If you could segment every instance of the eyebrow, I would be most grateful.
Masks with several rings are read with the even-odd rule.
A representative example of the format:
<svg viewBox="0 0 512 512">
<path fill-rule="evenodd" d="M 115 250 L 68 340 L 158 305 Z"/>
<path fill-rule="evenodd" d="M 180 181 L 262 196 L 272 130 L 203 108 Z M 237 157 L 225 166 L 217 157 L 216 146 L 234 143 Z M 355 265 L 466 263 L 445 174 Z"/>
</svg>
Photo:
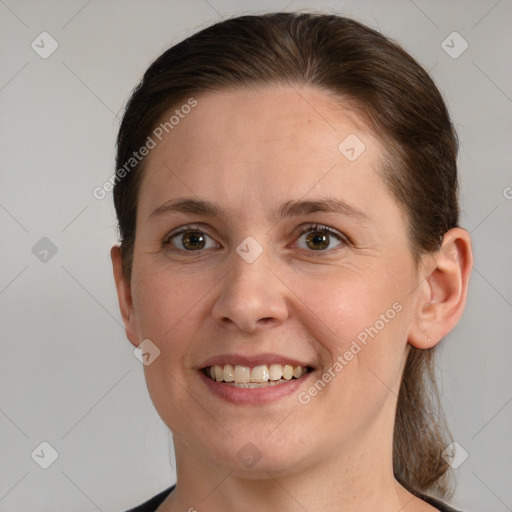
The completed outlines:
<svg viewBox="0 0 512 512">
<path fill-rule="evenodd" d="M 358 221 L 372 223 L 374 222 L 366 213 L 339 199 L 330 197 L 313 200 L 292 200 L 287 202 L 280 206 L 276 213 L 276 217 L 280 220 L 286 217 L 300 216 L 318 212 L 328 212 L 341 214 Z M 221 218 L 225 214 L 219 206 L 214 202 L 192 198 L 178 198 L 166 202 L 157 208 L 150 214 L 149 218 L 157 217 L 168 214 L 176 213 L 202 215 L 204 216 Z"/>
</svg>

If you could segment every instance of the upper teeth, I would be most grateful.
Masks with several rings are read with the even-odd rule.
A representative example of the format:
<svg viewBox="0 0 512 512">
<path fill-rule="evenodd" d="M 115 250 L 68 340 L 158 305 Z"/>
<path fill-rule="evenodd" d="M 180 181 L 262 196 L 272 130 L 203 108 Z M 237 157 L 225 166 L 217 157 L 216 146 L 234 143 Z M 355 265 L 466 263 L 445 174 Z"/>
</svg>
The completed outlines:
<svg viewBox="0 0 512 512">
<path fill-rule="evenodd" d="M 214 380 L 219 381 L 242 383 L 247 383 L 251 382 L 258 383 L 270 381 L 277 381 L 283 378 L 288 381 L 294 377 L 299 378 L 308 371 L 306 367 L 298 366 L 274 364 L 268 365 L 261 365 L 252 367 L 240 365 L 233 365 L 228 364 L 224 365 L 219 365 L 211 366 L 206 368 L 206 374 Z"/>
</svg>

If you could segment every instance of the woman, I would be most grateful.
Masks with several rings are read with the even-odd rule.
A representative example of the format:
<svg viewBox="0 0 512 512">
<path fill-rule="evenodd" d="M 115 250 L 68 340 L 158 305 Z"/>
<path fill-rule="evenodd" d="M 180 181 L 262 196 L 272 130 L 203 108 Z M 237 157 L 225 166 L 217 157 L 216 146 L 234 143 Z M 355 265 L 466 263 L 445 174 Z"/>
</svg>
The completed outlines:
<svg viewBox="0 0 512 512">
<path fill-rule="evenodd" d="M 458 226 L 456 138 L 445 104 L 429 76 L 404 50 L 380 34 L 352 20 L 333 15 L 278 13 L 257 16 L 244 16 L 217 23 L 168 50 L 151 65 L 129 101 L 119 132 L 114 197 L 122 241 L 111 252 L 120 307 L 130 342 L 141 347 L 147 386 L 156 409 L 173 434 L 178 483 L 134 510 L 166 512 L 180 510 L 216 511 L 237 510 L 449 511 L 449 466 L 442 454 L 451 441 L 443 423 L 433 376 L 434 347 L 458 322 L 464 309 L 472 260 L 469 234 Z"/>
</svg>

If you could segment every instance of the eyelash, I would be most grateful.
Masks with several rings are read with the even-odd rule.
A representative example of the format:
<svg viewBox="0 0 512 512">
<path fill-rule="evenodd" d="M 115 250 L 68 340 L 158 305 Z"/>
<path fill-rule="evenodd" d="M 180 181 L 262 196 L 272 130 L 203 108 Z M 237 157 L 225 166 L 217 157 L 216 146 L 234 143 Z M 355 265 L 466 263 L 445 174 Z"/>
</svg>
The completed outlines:
<svg viewBox="0 0 512 512">
<path fill-rule="evenodd" d="M 309 224 L 304 227 L 299 233 L 298 238 L 307 233 L 312 232 L 321 232 L 326 233 L 330 236 L 337 238 L 339 242 L 342 242 L 342 244 L 348 244 L 348 240 L 346 236 L 330 227 L 320 224 Z M 331 248 L 331 249 L 315 251 L 311 250 L 307 252 L 321 254 L 329 254 L 338 248 Z"/>
<path fill-rule="evenodd" d="M 189 225 L 187 225 L 182 227 L 179 231 L 170 233 L 162 240 L 162 247 L 176 253 L 201 253 L 203 250 L 189 251 L 182 249 L 173 248 L 169 249 L 170 246 L 173 247 L 171 241 L 174 238 L 186 233 L 194 233 L 203 234 L 211 238 L 212 237 L 199 228 Z M 303 235 L 310 232 L 316 232 L 316 231 L 325 233 L 336 238 L 344 245 L 348 245 L 351 241 L 345 235 L 329 227 L 322 224 L 315 224 L 307 224 L 299 233 L 297 238 L 299 238 Z M 329 254 L 339 248 L 339 246 L 331 249 L 316 251 L 312 250 L 306 251 L 313 254 L 317 253 L 324 254 Z"/>
</svg>

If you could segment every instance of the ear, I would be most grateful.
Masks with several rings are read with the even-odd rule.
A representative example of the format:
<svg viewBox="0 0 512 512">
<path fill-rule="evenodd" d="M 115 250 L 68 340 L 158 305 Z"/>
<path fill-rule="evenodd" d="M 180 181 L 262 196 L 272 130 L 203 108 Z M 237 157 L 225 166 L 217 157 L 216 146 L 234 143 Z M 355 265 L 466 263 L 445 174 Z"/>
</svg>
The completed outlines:
<svg viewBox="0 0 512 512">
<path fill-rule="evenodd" d="M 128 282 L 123 272 L 122 251 L 120 246 L 116 245 L 111 248 L 111 255 L 114 277 L 117 290 L 118 299 L 120 310 L 125 328 L 126 335 L 130 342 L 135 346 L 139 345 L 139 340 L 136 320 L 131 291 L 131 283 Z"/>
<path fill-rule="evenodd" d="M 469 279 L 473 263 L 470 237 L 468 232 L 461 228 L 453 228 L 444 235 L 441 248 L 434 254 L 425 259 L 426 276 L 418 288 L 418 301 L 416 305 L 415 320 L 409 334 L 408 342 L 416 348 L 425 349 L 435 346 L 448 333 L 453 329 L 462 315 L 466 302 Z"/>
</svg>

